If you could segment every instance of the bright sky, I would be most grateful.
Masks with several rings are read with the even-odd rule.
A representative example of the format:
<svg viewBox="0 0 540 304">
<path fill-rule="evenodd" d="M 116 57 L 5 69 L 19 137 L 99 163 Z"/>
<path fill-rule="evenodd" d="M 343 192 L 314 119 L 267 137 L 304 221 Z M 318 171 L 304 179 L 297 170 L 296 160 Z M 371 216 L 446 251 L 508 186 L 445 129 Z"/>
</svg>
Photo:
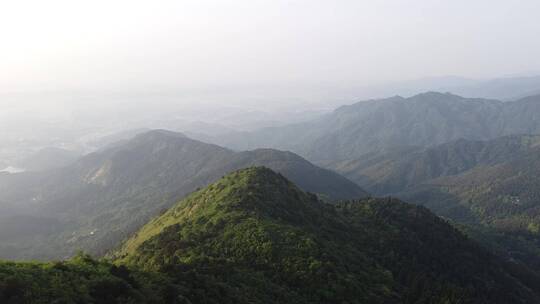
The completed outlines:
<svg viewBox="0 0 540 304">
<path fill-rule="evenodd" d="M 540 69 L 540 1 L 536 0 L 313 0 L 282 1 L 278 0 L 176 0 L 172 1 L 102 0 L 6 0 L 0 2 L 0 90 L 23 89 L 42 89 L 117 88 L 126 89 L 146 87 L 185 89 L 250 85 L 297 84 L 368 84 L 440 75 L 457 75 L 469 77 L 491 77 Z"/>
</svg>

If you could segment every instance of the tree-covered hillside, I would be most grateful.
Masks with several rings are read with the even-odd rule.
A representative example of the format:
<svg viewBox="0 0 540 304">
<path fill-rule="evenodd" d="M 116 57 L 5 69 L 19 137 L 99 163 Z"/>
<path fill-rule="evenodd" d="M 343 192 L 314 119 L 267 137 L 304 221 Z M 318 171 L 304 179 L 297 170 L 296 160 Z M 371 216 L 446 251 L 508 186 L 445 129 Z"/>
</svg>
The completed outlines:
<svg viewBox="0 0 540 304">
<path fill-rule="evenodd" d="M 225 303 L 422 303 L 540 303 L 540 277 L 516 264 L 509 263 L 489 253 L 446 222 L 423 207 L 410 205 L 394 199 L 365 199 L 358 201 L 345 201 L 335 205 L 324 203 L 312 194 L 304 192 L 281 175 L 263 167 L 254 167 L 229 174 L 210 186 L 194 193 L 149 223 L 108 257 L 114 261 L 97 261 L 82 253 L 65 262 L 35 263 L 0 262 L 0 303 L 167 303 L 190 304 Z"/>
<path fill-rule="evenodd" d="M 396 195 L 405 199 L 425 205 L 435 212 L 453 220 L 458 223 L 467 223 L 478 240 L 482 240 L 497 249 L 500 254 L 513 260 L 522 262 L 540 273 L 540 179 L 538 175 L 540 171 L 540 146 L 536 146 L 521 154 L 517 153 L 515 157 L 506 162 L 497 163 L 492 165 L 478 166 L 460 174 L 427 181 Z"/>
<path fill-rule="evenodd" d="M 476 239 L 483 242 L 500 255 L 510 260 L 520 262 L 540 273 L 540 219 L 539 215 L 540 201 L 540 181 L 538 177 L 540 170 L 540 135 L 512 135 L 485 141 L 472 141 L 463 139 L 433 147 L 394 151 L 382 154 L 372 154 L 358 160 L 339 162 L 331 165 L 339 172 L 355 181 L 376 195 L 392 195 L 427 207 L 437 214 L 452 220 L 457 225 L 467 225 L 462 227 Z"/>
<path fill-rule="evenodd" d="M 79 254 L 69 261 L 44 263 L 33 262 L 23 263 L 6 262 L 0 261 L 0 303 L 7 304 L 19 304 L 26 303 L 39 304 L 62 303 L 102 303 L 113 304 L 136 303 L 183 303 L 170 301 L 175 286 L 169 284 L 165 276 L 158 274 L 131 270 L 123 266 L 117 266 L 105 261 L 97 261 L 84 254 Z"/>
<path fill-rule="evenodd" d="M 302 191 L 282 176 L 264 168 L 250 168 L 233 173 L 206 188 L 191 195 L 145 226 L 113 254 L 117 264 L 166 273 L 176 282 L 191 282 L 191 288 L 200 290 L 185 296 L 197 304 L 205 293 L 219 297 L 221 303 L 510 303 L 540 303 L 540 278 L 517 265 L 510 264 L 484 250 L 447 223 L 424 208 L 406 204 L 394 199 L 372 199 L 344 202 L 334 206 L 319 201 L 316 196 Z"/>
</svg>

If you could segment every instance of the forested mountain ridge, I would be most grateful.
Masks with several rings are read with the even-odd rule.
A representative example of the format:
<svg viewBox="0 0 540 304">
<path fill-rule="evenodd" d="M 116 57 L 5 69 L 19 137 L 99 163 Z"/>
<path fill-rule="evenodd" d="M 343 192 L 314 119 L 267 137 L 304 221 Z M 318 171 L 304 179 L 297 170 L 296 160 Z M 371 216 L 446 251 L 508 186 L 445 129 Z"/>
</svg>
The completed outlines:
<svg viewBox="0 0 540 304">
<path fill-rule="evenodd" d="M 503 102 L 496 100 L 476 98 L 466 98 L 446 93 L 427 92 L 407 98 L 397 96 L 384 99 L 363 101 L 352 105 L 340 107 L 333 112 L 318 119 L 304 123 L 275 128 L 269 128 L 249 133 L 233 134 L 214 139 L 216 143 L 238 149 L 251 149 L 255 147 L 269 147 L 293 151 L 318 164 L 356 159 L 370 152 L 383 152 L 389 149 L 402 148 L 414 146 L 429 147 L 459 139 L 478 140 L 487 140 L 506 135 L 517 134 L 540 134 L 540 95 L 527 97 L 513 102 Z"/>
<path fill-rule="evenodd" d="M 474 232 L 479 240 L 484 240 L 491 246 L 497 247 L 501 254 L 509 258 L 528 265 L 536 271 L 540 273 L 540 179 L 538 175 L 540 171 L 540 147 L 536 146 L 524 153 L 516 153 L 516 157 L 511 158 L 507 161 L 489 165 L 477 166 L 460 174 L 443 177 L 427 181 L 396 194 L 400 197 L 426 206 L 435 212 L 460 223 L 467 223 L 474 229 L 479 230 Z"/>
<path fill-rule="evenodd" d="M 466 224 L 465 229 L 478 240 L 482 241 L 501 255 L 528 266 L 538 272 L 540 271 L 540 212 L 540 180 L 538 176 L 540 169 L 540 135 L 510 135 L 486 141 L 459 140 L 429 148 L 414 148 L 381 154 L 372 154 L 357 160 L 333 164 L 336 170 L 355 181 L 376 195 L 392 195 L 408 201 L 423 205 L 439 215 L 452 220 L 458 225 Z"/>
<path fill-rule="evenodd" d="M 117 263 L 152 271 L 165 272 L 179 282 L 189 280 L 202 291 L 210 292 L 212 286 L 222 285 L 220 302 L 227 303 L 344 303 L 540 303 L 539 278 L 523 269 L 505 262 L 475 244 L 451 226 L 422 207 L 409 205 L 394 199 L 369 199 L 347 202 L 334 206 L 323 203 L 313 195 L 303 192 L 283 177 L 265 168 L 249 168 L 232 173 L 210 186 L 191 195 L 145 226 L 113 254 Z M 198 302 L 196 294 L 185 295 L 194 303 Z"/>
<path fill-rule="evenodd" d="M 489 166 L 518 159 L 540 146 L 540 135 L 510 135 L 486 141 L 478 141 L 461 139 L 436 146 L 427 148 L 419 147 L 413 147 L 388 151 L 384 153 L 370 153 L 358 159 L 331 163 L 325 165 L 354 181 L 376 195 L 389 195 L 404 191 L 409 187 L 414 187 L 429 180 L 445 176 L 457 175 L 478 166 Z"/>
<path fill-rule="evenodd" d="M 69 261 L 45 263 L 26 263 L 0 262 L 0 302 L 5 303 L 176 303 L 180 304 L 233 303 L 446 303 L 450 304 L 473 303 L 540 303 L 540 277 L 516 265 L 506 262 L 484 250 L 450 225 L 423 207 L 410 205 L 391 198 L 347 201 L 334 205 L 325 203 L 312 194 L 304 192 L 281 175 L 263 167 L 253 167 L 228 174 L 215 183 L 192 194 L 149 223 L 111 255 L 113 261 L 97 261 L 84 254 L 79 254 Z"/>
<path fill-rule="evenodd" d="M 366 193 L 351 181 L 331 171 L 317 167 L 293 153 L 274 150 L 261 150 L 238 152 L 190 139 L 181 134 L 162 130 L 157 130 L 141 134 L 127 142 L 84 157 L 70 166 L 57 170 L 34 172 L 0 176 L 0 199 L 14 209 L 11 213 L 0 216 L 0 238 L 0 256 L 7 258 L 62 258 L 70 256 L 78 249 L 83 249 L 93 254 L 102 254 L 135 231 L 152 217 L 189 193 L 214 181 L 230 171 L 254 165 L 266 165 L 282 173 L 298 183 L 303 189 L 319 194 L 329 200 L 365 197 Z"/>
</svg>

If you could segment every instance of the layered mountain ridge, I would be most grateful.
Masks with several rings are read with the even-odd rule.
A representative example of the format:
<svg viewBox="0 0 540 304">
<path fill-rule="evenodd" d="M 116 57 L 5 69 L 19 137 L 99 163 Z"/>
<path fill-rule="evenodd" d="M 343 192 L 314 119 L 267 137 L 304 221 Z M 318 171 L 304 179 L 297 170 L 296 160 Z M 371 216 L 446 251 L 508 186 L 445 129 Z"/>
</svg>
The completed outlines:
<svg viewBox="0 0 540 304">
<path fill-rule="evenodd" d="M 358 159 L 330 163 L 326 165 L 361 185 L 376 195 L 386 195 L 398 193 L 419 184 L 436 178 L 460 174 L 478 166 L 490 166 L 518 159 L 540 147 L 540 135 L 510 135 L 486 141 L 467 140 L 461 139 L 432 147 L 413 147 L 388 151 L 384 153 L 370 153 Z"/>
<path fill-rule="evenodd" d="M 0 176 L 0 199 L 14 210 L 0 218 L 0 228 L 5 231 L 0 248 L 0 256 L 8 258 L 62 258 L 70 255 L 80 248 L 94 254 L 101 254 L 132 233 L 154 216 L 197 188 L 205 186 L 231 171 L 255 165 L 264 165 L 275 169 L 298 183 L 301 188 L 331 200 L 365 197 L 366 193 L 357 185 L 336 173 L 315 166 L 293 153 L 267 149 L 243 152 L 236 152 L 217 146 L 190 139 L 179 133 L 161 130 L 156 130 L 139 135 L 127 142 L 84 157 L 73 164 L 62 169 Z M 49 222 L 46 230 L 29 223 Z M 29 219 L 13 227 L 16 217 Z"/>
<path fill-rule="evenodd" d="M 390 98 L 364 101 L 352 105 L 340 107 L 333 112 L 316 120 L 304 123 L 275 128 L 269 128 L 249 133 L 233 134 L 214 139 L 216 143 L 237 149 L 251 149 L 255 147 L 268 147 L 292 151 L 318 164 L 324 165 L 329 162 L 357 159 L 368 153 L 385 151 L 391 149 L 415 146 L 428 147 L 460 139 L 475 140 L 487 140 L 506 135 L 517 134 L 540 134 L 540 95 L 527 97 L 513 102 L 503 102 L 496 100 L 476 98 L 466 98 L 448 93 L 427 92 L 407 98 L 397 96 Z"/>
</svg>

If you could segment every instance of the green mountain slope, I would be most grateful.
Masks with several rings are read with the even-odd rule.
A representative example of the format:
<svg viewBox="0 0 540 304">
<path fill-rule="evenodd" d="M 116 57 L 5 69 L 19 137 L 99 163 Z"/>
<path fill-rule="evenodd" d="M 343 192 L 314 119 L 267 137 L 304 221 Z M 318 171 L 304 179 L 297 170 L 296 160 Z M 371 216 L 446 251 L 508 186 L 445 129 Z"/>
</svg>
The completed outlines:
<svg viewBox="0 0 540 304">
<path fill-rule="evenodd" d="M 131 270 L 123 266 L 117 266 L 105 261 L 96 261 L 85 255 L 78 255 L 72 259 L 64 262 L 38 263 L 39 262 L 26 263 L 0 262 L 0 303 L 9 304 L 31 303 L 36 304 L 65 303 L 153 303 L 182 303 L 172 301 L 170 295 L 175 293 L 167 291 L 176 287 L 169 285 L 167 278 L 159 274 Z"/>
<path fill-rule="evenodd" d="M 68 257 L 79 249 L 98 255 L 102 254 L 135 231 L 153 217 L 198 188 L 205 186 L 231 171 L 255 165 L 263 165 L 275 169 L 296 182 L 301 188 L 318 194 L 330 200 L 365 197 L 366 193 L 354 183 L 331 171 L 317 167 L 295 154 L 274 150 L 259 150 L 244 152 L 236 152 L 217 146 L 190 139 L 178 133 L 156 130 L 139 135 L 127 142 L 84 157 L 72 165 L 58 170 L 8 175 L 0 175 L 0 200 L 6 202 L 3 207 L 4 212 L 0 217 L 0 229 L 5 232 L 0 234 L 0 257 L 15 259 L 51 259 Z M 12 211 L 7 213 L 7 202 Z M 40 225 L 40 223 L 51 223 L 51 225 Z"/>
<path fill-rule="evenodd" d="M 515 153 L 515 157 L 508 161 L 489 165 L 477 166 L 460 174 L 429 180 L 395 195 L 423 204 L 439 214 L 460 223 L 467 223 L 473 226 L 479 239 L 485 239 L 499 250 L 500 254 L 528 265 L 533 269 L 540 272 L 540 179 L 538 175 L 540 171 L 540 146 L 536 146 L 523 153 Z"/>
<path fill-rule="evenodd" d="M 510 260 L 519 262 L 540 273 L 540 212 L 540 180 L 537 175 L 540 170 L 540 135 L 512 135 L 485 141 L 460 140 L 429 148 L 414 148 L 390 152 L 383 154 L 372 154 L 362 159 L 340 162 L 331 165 L 339 172 L 355 181 L 373 193 L 380 195 L 391 195 L 426 206 L 439 215 L 446 217 L 461 226 L 476 239 L 483 242 L 500 255 Z"/>
<path fill-rule="evenodd" d="M 539 277 L 488 253 L 445 222 L 422 207 L 409 205 L 393 199 L 370 199 L 342 203 L 336 206 L 323 203 L 313 195 L 302 191 L 282 176 L 264 168 L 248 168 L 228 175 L 210 186 L 191 195 L 145 226 L 113 254 L 117 263 L 166 273 L 177 282 L 189 282 L 198 292 L 190 291 L 185 296 L 195 303 L 199 303 L 200 296 L 212 291 L 214 286 L 220 286 L 220 303 L 500 303 L 540 303 Z"/>
</svg>

